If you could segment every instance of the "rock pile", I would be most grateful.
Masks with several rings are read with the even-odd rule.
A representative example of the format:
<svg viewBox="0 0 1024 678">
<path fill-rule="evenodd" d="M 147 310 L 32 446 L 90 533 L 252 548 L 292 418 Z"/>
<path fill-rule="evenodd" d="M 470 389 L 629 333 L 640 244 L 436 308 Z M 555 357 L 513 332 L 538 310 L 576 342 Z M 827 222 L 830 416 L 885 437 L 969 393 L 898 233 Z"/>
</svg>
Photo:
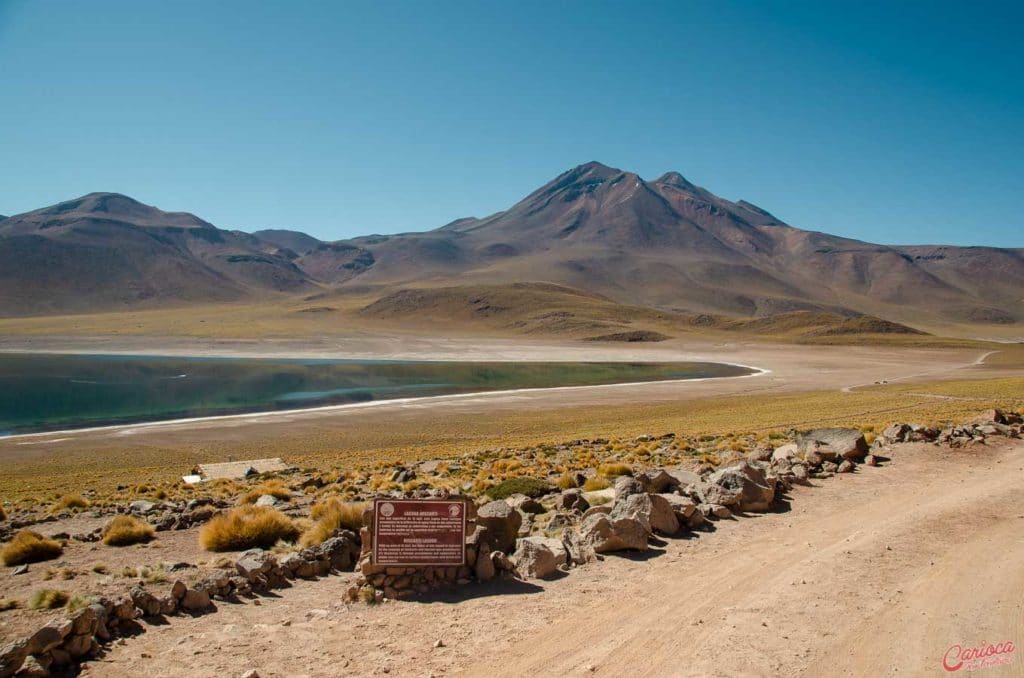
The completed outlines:
<svg viewBox="0 0 1024 678">
<path fill-rule="evenodd" d="M 138 618 L 158 618 L 179 613 L 200 614 L 214 610 L 213 599 L 222 600 L 288 586 L 291 579 L 323 576 L 333 571 L 351 571 L 360 552 L 359 537 L 351 531 L 341 530 L 318 546 L 289 554 L 279 561 L 274 554 L 257 549 L 243 553 L 234 564 L 234 570 L 219 570 L 202 576 L 190 586 L 179 580 L 174 582 L 166 594 L 160 595 L 140 583 L 134 586 L 121 598 L 99 600 L 65 618 L 59 618 L 49 622 L 29 637 L 0 647 L 0 677 L 44 675 L 94 655 L 103 644 L 120 635 L 127 635 L 136 631 Z"/>
</svg>

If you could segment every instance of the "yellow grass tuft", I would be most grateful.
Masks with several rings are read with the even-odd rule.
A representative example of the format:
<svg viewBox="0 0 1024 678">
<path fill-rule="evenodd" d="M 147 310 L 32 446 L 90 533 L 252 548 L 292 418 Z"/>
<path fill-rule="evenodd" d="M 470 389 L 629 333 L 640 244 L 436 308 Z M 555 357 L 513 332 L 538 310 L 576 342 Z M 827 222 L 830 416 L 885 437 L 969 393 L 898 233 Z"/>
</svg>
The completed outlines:
<svg viewBox="0 0 1024 678">
<path fill-rule="evenodd" d="M 630 465 L 622 463 L 609 463 L 600 465 L 598 469 L 599 474 L 610 478 L 625 475 L 633 475 L 633 470 Z"/>
<path fill-rule="evenodd" d="M 54 505 L 52 511 L 54 512 L 58 512 L 62 510 L 71 510 L 88 508 L 90 502 L 78 495 L 67 495 L 60 498 Z"/>
<path fill-rule="evenodd" d="M 69 595 L 63 591 L 51 589 L 41 589 L 34 592 L 29 601 L 29 608 L 36 610 L 48 610 L 57 609 L 65 606 L 69 599 Z"/>
<path fill-rule="evenodd" d="M 49 560 L 60 556 L 63 548 L 60 542 L 47 538 L 36 532 L 29 530 L 21 530 L 0 552 L 0 557 L 6 566 L 12 566 Z"/>
<path fill-rule="evenodd" d="M 560 476 L 556 482 L 556 486 L 560 489 L 564 490 L 578 487 L 576 479 L 572 474 L 565 472 Z"/>
<path fill-rule="evenodd" d="M 0 599 L 0 612 L 3 612 L 18 609 L 21 605 L 19 601 L 15 599 L 3 598 L 5 599 Z"/>
<path fill-rule="evenodd" d="M 245 550 L 251 548 L 270 548 L 279 541 L 295 541 L 299 536 L 299 529 L 292 520 L 279 511 L 268 507 L 242 506 L 228 513 L 219 515 L 210 520 L 201 530 L 199 536 L 200 544 L 205 550 L 217 552 Z"/>
<path fill-rule="evenodd" d="M 150 541 L 154 535 L 154 528 L 147 523 L 134 517 L 121 515 L 116 517 L 105 526 L 103 534 L 103 543 L 109 546 L 121 547 Z"/>
<path fill-rule="evenodd" d="M 590 492 L 601 490 L 610 487 L 610 483 L 606 478 L 598 477 L 593 477 L 586 480 L 583 486 L 583 491 Z"/>
<path fill-rule="evenodd" d="M 254 504 L 262 495 L 269 495 L 280 500 L 287 501 L 291 499 L 292 495 L 291 491 L 279 480 L 269 480 L 248 491 L 242 498 L 242 504 Z"/>
<path fill-rule="evenodd" d="M 301 536 L 300 544 L 305 547 L 313 546 L 322 543 L 332 536 L 335 531 L 340 528 L 351 530 L 358 533 L 363 523 L 363 514 L 369 504 L 361 502 L 343 502 L 334 497 L 327 501 L 314 505 L 311 511 L 311 517 L 317 522 Z"/>
</svg>

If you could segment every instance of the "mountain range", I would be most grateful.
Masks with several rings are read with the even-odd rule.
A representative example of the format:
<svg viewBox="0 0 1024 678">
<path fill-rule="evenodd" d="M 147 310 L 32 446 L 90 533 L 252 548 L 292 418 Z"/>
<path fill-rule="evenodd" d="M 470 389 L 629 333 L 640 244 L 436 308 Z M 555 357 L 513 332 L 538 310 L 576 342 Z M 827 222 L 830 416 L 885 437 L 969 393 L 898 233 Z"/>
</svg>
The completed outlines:
<svg viewBox="0 0 1024 678">
<path fill-rule="evenodd" d="M 1006 324 L 1024 321 L 1024 249 L 980 247 L 876 245 L 790 226 L 763 209 L 748 202 L 722 199 L 672 171 L 648 182 L 633 173 L 591 162 L 564 172 L 506 210 L 483 218 L 462 218 L 434 230 L 324 242 L 298 231 L 266 230 L 250 233 L 220 229 L 192 214 L 162 211 L 115 193 L 97 193 L 0 220 L 0 315 L 19 316 L 260 299 L 270 296 L 311 296 L 331 291 L 390 294 L 403 289 L 544 282 L 596 293 L 620 303 L 668 311 L 750 317 L 804 310 L 851 316 L 869 314 L 908 324 L 961 323 Z"/>
</svg>

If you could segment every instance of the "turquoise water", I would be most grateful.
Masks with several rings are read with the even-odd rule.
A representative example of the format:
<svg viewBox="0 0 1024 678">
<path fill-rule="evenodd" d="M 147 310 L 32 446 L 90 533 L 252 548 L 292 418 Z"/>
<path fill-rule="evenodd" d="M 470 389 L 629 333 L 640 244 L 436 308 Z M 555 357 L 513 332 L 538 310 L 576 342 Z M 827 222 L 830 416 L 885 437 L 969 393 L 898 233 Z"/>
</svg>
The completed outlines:
<svg viewBox="0 0 1024 678">
<path fill-rule="evenodd" d="M 648 363 L 590 362 L 565 363 L 461 362 L 300 359 L 246 359 L 137 356 L 25 354 L 0 354 L 0 435 L 100 425 L 236 413 L 290 409 L 401 398 L 527 388 L 592 385 L 696 378 L 741 376 L 752 372 L 746 368 L 714 363 Z"/>
</svg>

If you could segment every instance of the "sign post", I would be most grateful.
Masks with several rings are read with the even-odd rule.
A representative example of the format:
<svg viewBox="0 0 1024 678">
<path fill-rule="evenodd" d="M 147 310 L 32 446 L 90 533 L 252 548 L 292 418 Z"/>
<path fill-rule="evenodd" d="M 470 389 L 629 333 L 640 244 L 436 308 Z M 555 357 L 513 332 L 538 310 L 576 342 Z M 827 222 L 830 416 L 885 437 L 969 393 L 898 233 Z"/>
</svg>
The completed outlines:
<svg viewBox="0 0 1024 678">
<path fill-rule="evenodd" d="M 404 567 L 417 566 L 461 566 L 465 563 L 466 507 L 462 500 L 424 499 L 375 499 L 374 504 L 373 545 L 372 559 L 375 565 Z"/>
</svg>

